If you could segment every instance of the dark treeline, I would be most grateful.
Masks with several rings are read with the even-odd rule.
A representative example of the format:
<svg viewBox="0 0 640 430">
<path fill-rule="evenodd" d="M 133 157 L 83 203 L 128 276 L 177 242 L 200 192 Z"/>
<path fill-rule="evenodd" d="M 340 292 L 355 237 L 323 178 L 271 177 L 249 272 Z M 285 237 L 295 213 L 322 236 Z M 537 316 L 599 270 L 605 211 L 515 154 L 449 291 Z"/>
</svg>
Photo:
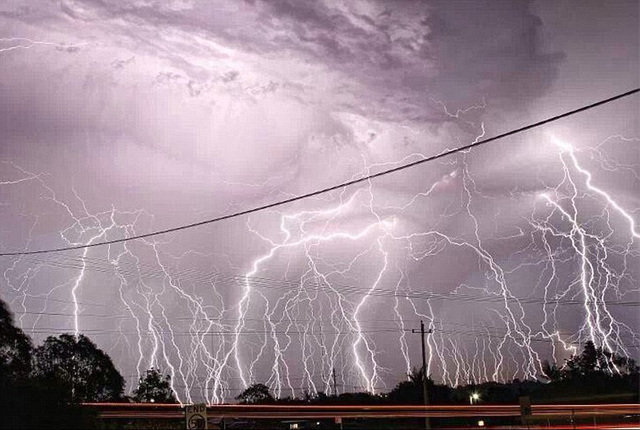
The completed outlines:
<svg viewBox="0 0 640 430">
<path fill-rule="evenodd" d="M 640 399 L 640 376 L 638 367 L 634 361 L 595 347 L 592 342 L 587 342 L 583 351 L 567 360 L 562 367 L 545 362 L 543 367 L 548 377 L 543 380 L 514 380 L 506 383 L 490 382 L 453 387 L 434 383 L 431 379 L 427 378 L 429 401 L 431 405 L 508 404 L 518 404 L 520 397 L 528 396 L 533 404 L 571 403 L 575 404 L 604 403 L 638 403 Z M 415 369 L 406 381 L 399 382 L 390 392 L 377 395 L 366 393 L 343 393 L 337 396 L 328 396 L 321 392 L 314 395 L 306 394 L 301 398 L 274 398 L 265 384 L 254 384 L 235 398 L 241 403 L 252 404 L 293 404 L 390 405 L 423 404 L 423 393 L 422 389 L 423 373 L 420 369 Z M 352 428 L 417 428 L 424 428 L 423 419 L 407 420 L 361 420 L 353 423 Z M 457 428 L 471 426 L 476 427 L 478 419 L 448 418 L 444 419 L 432 419 L 432 427 Z M 484 419 L 486 425 L 520 425 L 520 418 L 510 417 L 502 418 L 488 417 Z M 560 420 L 564 425 L 569 422 Z"/>
<path fill-rule="evenodd" d="M 0 300 L 0 428 L 97 428 L 101 425 L 92 412 L 78 405 L 85 402 L 126 402 L 130 401 L 176 403 L 176 399 L 170 387 L 169 377 L 154 369 L 150 369 L 140 381 L 132 396 L 124 396 L 125 381 L 113 364 L 111 358 L 84 335 L 63 334 L 56 337 L 50 336 L 40 345 L 36 347 L 25 333 L 16 326 L 6 303 Z"/>
<path fill-rule="evenodd" d="M 66 334 L 48 337 L 41 345 L 35 347 L 27 335 L 14 324 L 13 317 L 5 303 L 0 299 L 0 428 L 98 428 L 104 426 L 92 413 L 78 404 L 85 402 L 139 402 L 178 403 L 170 385 L 170 378 L 157 369 L 149 369 L 129 397 L 125 395 L 125 382 L 108 355 L 85 336 Z M 427 378 L 430 404 L 517 404 L 520 396 L 529 396 L 533 403 L 568 403 L 612 402 L 635 403 L 639 402 L 638 367 L 633 360 L 596 347 L 593 343 L 587 342 L 583 351 L 572 357 L 561 366 L 546 362 L 543 367 L 548 379 L 543 381 L 515 380 L 508 383 L 488 382 L 455 387 L 437 384 Z M 253 384 L 235 399 L 242 404 L 422 404 L 422 372 L 416 369 L 406 380 L 399 383 L 388 393 L 377 395 L 366 393 L 342 393 L 337 396 L 329 396 L 322 393 L 306 394 L 300 398 L 287 398 L 275 399 L 264 384 Z M 163 428 L 163 423 L 121 423 L 116 427 Z M 451 425 L 451 422 L 435 420 L 434 425 Z M 371 423 L 370 428 L 377 427 L 383 423 Z"/>
<path fill-rule="evenodd" d="M 433 405 L 460 405 L 519 404 L 520 397 L 527 396 L 533 404 L 635 403 L 640 401 L 639 368 L 633 360 L 596 347 L 592 342 L 587 342 L 583 351 L 567 360 L 562 367 L 545 362 L 543 368 L 547 376 L 544 380 L 514 380 L 506 383 L 490 382 L 453 387 L 436 383 L 427 377 L 429 403 Z M 313 395 L 306 394 L 301 398 L 274 398 L 265 384 L 254 384 L 235 398 L 241 403 L 252 404 L 294 404 L 391 405 L 424 404 L 422 387 L 423 373 L 420 369 L 414 369 L 407 379 L 397 384 L 390 392 L 377 395 L 369 393 L 343 393 L 337 396 L 328 396 L 321 392 Z M 432 426 L 445 428 L 476 427 L 478 419 L 482 418 L 485 425 L 498 425 L 517 426 L 521 424 L 520 417 L 485 417 L 471 418 L 444 418 L 431 420 Z M 419 429 L 424 427 L 423 419 L 391 420 L 355 420 L 348 428 L 369 428 Z M 569 425 L 570 421 L 560 419 L 555 423 Z M 324 428 L 335 428 L 329 422 Z"/>
<path fill-rule="evenodd" d="M 604 402 L 637 403 L 639 399 L 639 368 L 633 359 L 611 353 L 601 348 L 596 348 L 593 342 L 587 341 L 582 352 L 573 356 L 560 367 L 547 361 L 542 364 L 546 377 L 542 380 L 514 380 L 506 383 L 490 382 L 454 387 L 437 384 L 431 379 L 427 379 L 429 400 L 430 404 L 517 404 L 521 396 L 529 396 L 532 401 L 539 403 L 593 403 Z M 264 384 L 254 384 L 235 398 L 241 403 L 252 404 L 283 403 L 300 404 L 304 403 L 351 404 L 423 404 L 423 395 L 422 388 L 423 374 L 422 369 L 414 369 L 407 379 L 397 384 L 390 392 L 378 395 L 367 393 L 343 393 L 338 396 L 328 396 L 321 392 L 314 395 L 306 394 L 301 398 L 285 398 L 275 399 Z"/>
</svg>

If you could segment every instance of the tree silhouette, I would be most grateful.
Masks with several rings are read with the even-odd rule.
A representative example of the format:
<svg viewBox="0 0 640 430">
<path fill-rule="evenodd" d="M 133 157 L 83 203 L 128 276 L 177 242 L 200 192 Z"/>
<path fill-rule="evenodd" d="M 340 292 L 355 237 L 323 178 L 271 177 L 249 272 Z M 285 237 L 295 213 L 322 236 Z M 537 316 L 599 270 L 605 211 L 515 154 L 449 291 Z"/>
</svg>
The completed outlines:
<svg viewBox="0 0 640 430">
<path fill-rule="evenodd" d="M 595 347 L 595 344 L 591 341 L 587 341 L 585 344 L 584 349 L 582 353 L 574 356 L 566 362 L 566 368 L 570 376 L 585 376 L 600 370 L 598 367 L 599 357 L 602 353 L 602 350 Z"/>
<path fill-rule="evenodd" d="M 159 370 L 152 368 L 147 371 L 145 377 L 141 378 L 137 389 L 135 389 L 133 399 L 138 402 L 171 403 L 178 403 L 170 384 L 171 377 L 168 375 L 164 376 Z"/>
<path fill-rule="evenodd" d="M 14 325 L 14 321 L 6 303 L 0 299 L 0 429 L 33 428 L 65 428 L 70 429 L 95 427 L 96 423 L 91 412 L 76 406 L 69 405 L 60 394 L 62 389 L 54 384 L 44 384 L 42 380 L 34 377 L 32 362 L 33 345 L 23 331 Z"/>
<path fill-rule="evenodd" d="M 562 379 L 563 374 L 562 370 L 558 367 L 556 363 L 550 363 L 549 360 L 544 360 L 542 364 L 542 369 L 545 376 L 551 381 L 556 381 Z"/>
<path fill-rule="evenodd" d="M 397 384 L 388 394 L 388 398 L 392 403 L 407 404 L 423 404 L 423 368 L 415 368 L 407 375 L 408 379 Z M 449 390 L 446 386 L 436 385 L 430 377 L 427 377 L 427 382 L 430 402 L 442 403 L 449 400 Z"/>
<path fill-rule="evenodd" d="M 84 402 L 116 401 L 122 398 L 124 387 L 124 380 L 114 366 L 109 356 L 95 346 L 96 345 L 83 335 L 64 334 L 57 337 L 48 337 L 42 345 L 35 349 L 34 358 L 34 374 L 43 384 L 54 385 L 61 388 L 61 394 L 65 400 L 72 403 Z"/>
<path fill-rule="evenodd" d="M 0 299 L 0 387 L 10 381 L 15 381 L 25 379 L 31 371 L 31 354 L 33 348 L 30 339 L 26 336 L 22 330 L 14 325 L 13 317 L 5 302 Z"/>
<path fill-rule="evenodd" d="M 241 402 L 239 403 L 248 404 L 259 404 L 270 403 L 274 402 L 274 398 L 269 391 L 269 389 L 266 385 L 259 383 L 250 386 L 235 398 Z"/>
<path fill-rule="evenodd" d="M 638 375 L 638 367 L 634 360 L 608 351 L 600 347 L 596 347 L 592 341 L 586 341 L 583 352 L 573 356 L 566 362 L 565 368 L 559 370 L 551 368 L 545 370 L 549 370 L 556 379 L 568 379 L 586 377 L 596 374 L 621 375 Z M 548 375 L 552 380 L 552 375 Z"/>
</svg>

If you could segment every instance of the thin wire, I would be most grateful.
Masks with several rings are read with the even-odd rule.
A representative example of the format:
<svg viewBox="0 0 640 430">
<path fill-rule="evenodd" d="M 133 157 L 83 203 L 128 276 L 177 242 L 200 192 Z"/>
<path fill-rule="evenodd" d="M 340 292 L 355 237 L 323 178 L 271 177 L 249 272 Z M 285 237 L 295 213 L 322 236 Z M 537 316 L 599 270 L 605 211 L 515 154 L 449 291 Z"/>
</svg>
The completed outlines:
<svg viewBox="0 0 640 430">
<path fill-rule="evenodd" d="M 5 252 L 0 253 L 0 257 L 18 256 L 53 253 L 83 249 L 126 242 L 180 231 L 214 223 L 266 210 L 330 192 L 404 170 L 482 145 L 532 129 L 591 109 L 640 92 L 640 88 L 631 90 L 555 116 L 482 140 L 467 145 L 444 151 L 435 155 L 400 166 L 328 187 L 304 194 L 245 210 L 210 219 L 166 229 L 119 239 L 83 245 L 28 251 Z"/>
<path fill-rule="evenodd" d="M 82 333 L 102 334 L 115 333 L 124 335 L 128 334 L 149 335 L 165 333 L 178 334 L 193 336 L 202 336 L 228 334 L 282 334 L 329 335 L 338 333 L 343 335 L 359 333 L 350 328 L 331 330 L 326 330 L 321 323 L 329 323 L 329 320 L 295 319 L 278 322 L 275 324 L 304 323 L 312 323 L 312 330 L 302 330 L 298 327 L 294 330 L 262 330 L 248 329 L 240 331 L 232 329 L 201 329 L 192 328 L 187 331 L 182 330 L 164 329 L 155 326 L 150 330 L 123 331 L 122 329 L 88 329 Z M 513 332 L 505 331 L 503 326 L 480 324 L 475 325 L 434 320 L 436 333 L 464 334 L 476 337 L 494 337 L 503 338 Z M 411 329 L 403 329 L 396 326 L 379 326 L 361 330 L 360 333 L 400 333 L 409 331 Z M 67 332 L 70 328 L 56 327 L 35 327 L 27 332 L 37 333 Z M 212 322 L 217 322 L 219 327 L 224 327 L 226 323 L 237 322 L 237 319 L 200 319 L 194 318 L 193 323 L 197 320 Z M 28 312 L 22 314 L 73 317 L 75 314 Z M 101 318 L 106 317 L 115 319 L 130 317 L 125 315 L 114 316 L 82 314 L 82 318 L 96 317 Z M 552 341 L 552 337 L 542 339 L 536 336 L 544 334 L 538 333 L 530 336 L 530 340 L 543 342 Z M 362 322 L 396 322 L 395 320 L 385 319 L 383 320 L 358 320 Z M 575 333 L 563 332 L 565 333 L 556 332 L 564 337 L 571 338 Z M 264 321 L 263 319 L 253 318 L 245 318 L 244 321 Z M 186 319 L 192 319 L 187 317 L 178 317 L 174 318 L 166 318 L 167 320 Z M 419 320 L 405 319 L 405 323 Z M 454 327 L 463 327 L 471 330 L 463 330 Z M 621 333 L 616 336 L 622 338 Z M 453 330 L 448 326 L 454 326 Z M 635 339 L 636 335 L 630 335 Z M 334 325 L 330 327 L 336 329 Z"/>
<path fill-rule="evenodd" d="M 325 293 L 334 292 L 343 297 L 350 295 L 365 295 L 375 297 L 391 297 L 418 300 L 439 300 L 476 303 L 485 302 L 490 303 L 515 302 L 521 304 L 562 305 L 584 305 L 583 300 L 553 298 L 541 299 L 531 297 L 517 298 L 505 297 L 497 295 L 479 296 L 461 293 L 449 294 L 441 294 L 430 292 L 412 290 L 411 288 L 403 288 L 404 292 L 394 289 L 379 288 L 372 292 L 369 288 L 350 285 L 326 285 L 315 280 L 308 280 L 303 283 L 263 277 L 232 274 L 228 274 L 221 272 L 205 272 L 194 269 L 189 269 L 169 274 L 161 270 L 154 269 L 145 271 L 139 270 L 137 275 L 148 279 L 169 277 L 178 280 L 182 283 L 187 282 L 197 284 L 207 281 L 215 284 L 240 285 L 249 282 L 252 288 L 271 290 L 284 290 L 288 291 L 301 290 L 306 293 L 313 292 L 321 292 Z M 112 273 L 114 267 L 103 260 L 84 258 L 77 258 L 75 265 L 63 261 L 47 262 L 46 265 L 59 268 L 80 269 L 105 273 Z M 602 304 L 609 306 L 624 306 L 635 307 L 640 306 L 640 302 L 630 300 L 620 301 L 592 300 L 591 303 Z M 132 271 L 118 267 L 116 271 L 120 274 L 135 275 Z M 80 262 L 84 260 L 93 264 L 82 267 Z M 198 277 L 182 277 L 190 274 Z"/>
<path fill-rule="evenodd" d="M 188 337 L 192 339 L 196 337 L 214 336 L 218 338 L 225 336 L 235 337 L 239 335 L 259 336 L 274 335 L 300 335 L 316 337 L 323 336 L 349 337 L 364 334 L 380 336 L 385 335 L 403 333 L 402 329 L 391 328 L 355 330 L 349 329 L 333 331 L 329 330 L 309 331 L 246 330 L 240 331 L 230 330 L 226 331 L 198 331 L 170 330 L 155 328 L 151 331 L 139 331 L 111 329 L 91 329 L 83 330 L 81 334 L 91 336 L 109 335 L 118 334 L 123 336 L 130 335 L 137 335 L 141 338 L 169 335 L 174 338 Z M 497 339 L 504 340 L 513 334 L 509 331 L 475 331 L 456 329 L 436 328 L 435 333 L 439 334 L 452 335 L 482 339 Z M 25 333 L 50 335 L 59 334 L 71 334 L 72 328 L 45 327 L 29 330 L 24 330 Z M 548 343 L 558 341 L 552 337 L 538 337 L 532 336 L 526 339 L 530 342 Z M 578 340 L 565 340 L 564 344 L 579 344 Z M 639 345 L 631 343 L 625 348 L 635 348 Z"/>
</svg>

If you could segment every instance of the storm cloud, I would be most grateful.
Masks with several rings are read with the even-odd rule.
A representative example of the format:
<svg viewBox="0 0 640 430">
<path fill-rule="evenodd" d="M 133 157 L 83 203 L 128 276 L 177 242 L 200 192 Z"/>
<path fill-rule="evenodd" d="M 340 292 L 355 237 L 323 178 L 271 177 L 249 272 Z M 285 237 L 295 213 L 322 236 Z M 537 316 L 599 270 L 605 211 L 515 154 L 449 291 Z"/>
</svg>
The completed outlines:
<svg viewBox="0 0 640 430">
<path fill-rule="evenodd" d="M 637 2 L 357 1 L 168 1 L 64 0 L 55 2 L 8 1 L 0 5 L 0 250 L 5 251 L 52 248 L 134 235 L 198 221 L 310 191 L 429 156 L 638 86 L 639 14 Z M 0 260 L 4 276 L 1 291 L 26 331 L 36 338 L 78 328 L 111 353 L 130 384 L 152 364 L 170 372 L 180 399 L 228 400 L 248 382 L 267 382 L 279 396 L 330 390 L 329 372 L 336 367 L 345 390 L 385 390 L 418 364 L 419 352 L 410 332 L 422 318 L 436 330 L 429 343 L 431 372 L 437 380 L 455 384 L 471 380 L 541 377 L 540 359 L 565 359 L 573 347 L 590 338 L 624 353 L 637 355 L 638 312 L 615 302 L 637 301 L 638 240 L 628 219 L 637 219 L 639 204 L 638 97 L 633 97 L 551 126 L 365 184 L 278 209 L 184 232 L 90 251 Z M 588 235 L 588 252 L 582 254 L 575 244 L 576 230 Z M 589 262 L 592 284 L 582 284 L 584 261 Z M 598 306 L 596 298 L 613 303 L 609 308 Z"/>
</svg>

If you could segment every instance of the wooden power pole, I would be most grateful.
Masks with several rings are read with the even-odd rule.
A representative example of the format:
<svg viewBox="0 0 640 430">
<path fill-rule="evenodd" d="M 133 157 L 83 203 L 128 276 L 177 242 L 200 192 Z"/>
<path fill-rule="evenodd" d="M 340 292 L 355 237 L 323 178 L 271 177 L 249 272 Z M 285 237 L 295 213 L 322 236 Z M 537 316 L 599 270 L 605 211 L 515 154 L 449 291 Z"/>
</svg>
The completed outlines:
<svg viewBox="0 0 640 430">
<path fill-rule="evenodd" d="M 424 406 L 429 406 L 429 401 L 427 379 L 426 353 L 425 344 L 425 334 L 433 333 L 431 329 L 425 331 L 424 321 L 420 321 L 421 326 L 420 330 L 412 329 L 412 333 L 420 333 L 422 341 L 422 382 Z M 425 429 L 427 430 L 431 429 L 429 416 L 425 416 Z"/>
</svg>

